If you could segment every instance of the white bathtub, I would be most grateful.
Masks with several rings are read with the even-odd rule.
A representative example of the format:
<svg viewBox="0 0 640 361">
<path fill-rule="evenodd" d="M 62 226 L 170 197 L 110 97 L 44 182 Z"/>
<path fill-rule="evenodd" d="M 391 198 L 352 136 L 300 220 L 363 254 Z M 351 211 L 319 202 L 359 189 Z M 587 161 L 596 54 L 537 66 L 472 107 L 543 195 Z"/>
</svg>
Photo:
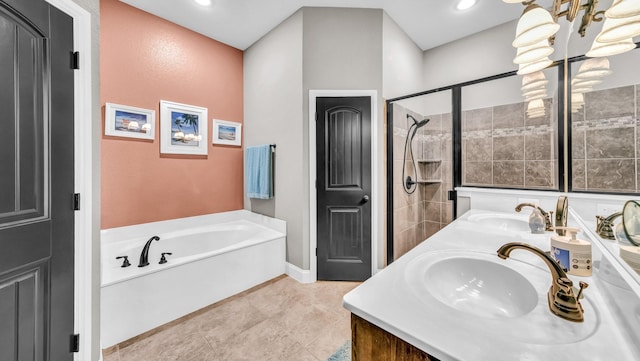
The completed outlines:
<svg viewBox="0 0 640 361">
<path fill-rule="evenodd" d="M 109 347 L 211 304 L 281 275 L 285 272 L 285 256 L 286 222 L 242 210 L 202 216 L 109 229 L 101 231 L 102 270 L 101 309 L 101 341 L 103 347 Z M 161 239 L 151 243 L 148 260 L 151 265 L 144 267 L 137 267 L 141 250 L 148 239 L 156 235 Z M 122 260 L 116 260 L 117 256 L 127 255 L 132 266 L 121 268 Z M 165 264 L 158 264 L 162 252 L 171 252 Z"/>
</svg>

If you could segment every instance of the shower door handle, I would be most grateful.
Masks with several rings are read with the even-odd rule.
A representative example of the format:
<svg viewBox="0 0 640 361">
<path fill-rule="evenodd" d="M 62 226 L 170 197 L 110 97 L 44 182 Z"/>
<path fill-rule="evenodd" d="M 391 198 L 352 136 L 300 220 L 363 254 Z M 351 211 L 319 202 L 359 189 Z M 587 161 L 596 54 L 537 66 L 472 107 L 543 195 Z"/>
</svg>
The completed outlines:
<svg viewBox="0 0 640 361">
<path fill-rule="evenodd" d="M 362 199 L 362 203 L 367 203 L 369 201 L 369 197 L 368 195 L 364 195 Z"/>
</svg>

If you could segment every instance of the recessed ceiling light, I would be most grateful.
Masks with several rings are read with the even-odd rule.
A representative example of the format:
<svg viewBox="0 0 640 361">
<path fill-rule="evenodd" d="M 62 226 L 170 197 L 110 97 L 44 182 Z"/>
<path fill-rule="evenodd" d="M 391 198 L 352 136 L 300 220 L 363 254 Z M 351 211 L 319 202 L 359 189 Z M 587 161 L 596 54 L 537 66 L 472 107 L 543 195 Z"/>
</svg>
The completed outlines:
<svg viewBox="0 0 640 361">
<path fill-rule="evenodd" d="M 470 8 L 474 6 L 476 2 L 476 0 L 460 0 L 456 6 L 457 10 L 465 10 Z"/>
<path fill-rule="evenodd" d="M 200 5 L 204 6 L 208 6 L 211 5 L 211 0 L 193 0 Z"/>
</svg>

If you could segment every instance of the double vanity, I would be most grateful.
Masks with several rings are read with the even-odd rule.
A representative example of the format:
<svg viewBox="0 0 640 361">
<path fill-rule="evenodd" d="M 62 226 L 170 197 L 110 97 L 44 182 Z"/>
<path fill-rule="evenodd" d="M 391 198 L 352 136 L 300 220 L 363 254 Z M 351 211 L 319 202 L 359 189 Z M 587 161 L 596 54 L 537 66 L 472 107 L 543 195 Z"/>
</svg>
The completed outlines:
<svg viewBox="0 0 640 361">
<path fill-rule="evenodd" d="M 567 276 L 560 267 L 543 252 L 550 251 L 551 230 L 538 235 L 530 232 L 527 212 L 503 212 L 472 209 L 427 240 L 423 242 L 345 296 L 344 305 L 352 314 L 353 361 L 384 359 L 389 360 L 565 360 L 569 358 L 587 360 L 640 360 L 640 346 L 637 341 L 638 330 L 629 329 L 640 322 L 640 303 L 637 293 L 628 286 L 612 264 L 605 248 L 586 222 L 569 208 L 567 225 L 581 229 L 577 236 L 592 242 L 593 273 L 590 277 Z M 567 307 L 578 312 L 565 318 Z"/>
</svg>

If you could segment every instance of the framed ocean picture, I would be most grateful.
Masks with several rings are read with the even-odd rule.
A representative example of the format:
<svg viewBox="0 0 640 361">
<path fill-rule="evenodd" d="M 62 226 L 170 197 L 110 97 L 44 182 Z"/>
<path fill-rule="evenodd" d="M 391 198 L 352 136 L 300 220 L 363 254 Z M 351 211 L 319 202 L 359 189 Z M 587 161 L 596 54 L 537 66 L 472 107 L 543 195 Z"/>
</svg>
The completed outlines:
<svg viewBox="0 0 640 361">
<path fill-rule="evenodd" d="M 181 154 L 204 155 L 208 155 L 208 141 L 207 137 L 208 133 L 207 108 L 161 100 L 160 105 L 161 130 L 160 137 L 161 153 L 172 154 Z"/>
<path fill-rule="evenodd" d="M 213 119 L 213 129 L 212 144 L 232 145 L 237 146 L 241 146 L 241 132 L 242 124 L 235 122 L 228 121 L 216 119 Z"/>
<path fill-rule="evenodd" d="M 155 110 L 146 109 L 111 103 L 105 103 L 105 125 L 104 132 L 106 136 L 112 136 L 133 138 L 155 140 Z"/>
</svg>

